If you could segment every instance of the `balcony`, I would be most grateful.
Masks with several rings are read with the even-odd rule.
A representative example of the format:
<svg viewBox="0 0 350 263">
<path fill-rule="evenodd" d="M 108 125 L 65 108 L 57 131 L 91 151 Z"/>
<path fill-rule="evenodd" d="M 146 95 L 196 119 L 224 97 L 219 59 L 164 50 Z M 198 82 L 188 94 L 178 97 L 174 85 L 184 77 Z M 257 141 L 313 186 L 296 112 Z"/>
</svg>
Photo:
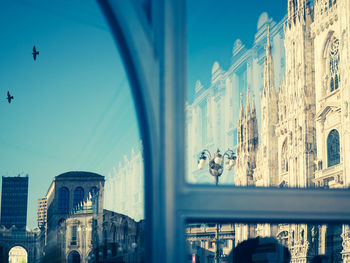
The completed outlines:
<svg viewBox="0 0 350 263">
<path fill-rule="evenodd" d="M 314 182 L 316 187 L 321 187 L 338 188 L 342 188 L 343 186 L 343 164 L 341 163 L 336 165 L 322 169 L 316 171 L 315 173 L 315 177 L 312 182 Z"/>
</svg>

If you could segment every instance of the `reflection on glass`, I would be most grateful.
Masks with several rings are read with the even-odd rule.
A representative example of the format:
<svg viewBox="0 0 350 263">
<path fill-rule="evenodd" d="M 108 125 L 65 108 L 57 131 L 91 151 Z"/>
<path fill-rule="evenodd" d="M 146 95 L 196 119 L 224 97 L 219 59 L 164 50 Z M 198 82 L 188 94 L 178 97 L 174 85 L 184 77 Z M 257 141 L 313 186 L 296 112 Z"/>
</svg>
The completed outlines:
<svg viewBox="0 0 350 263">
<path fill-rule="evenodd" d="M 350 230 L 349 225 L 304 224 L 249 224 L 227 223 L 218 224 L 212 223 L 192 223 L 187 225 L 186 230 L 186 239 L 188 258 L 188 262 L 196 263 L 227 262 L 241 263 L 246 262 L 290 262 L 294 263 L 321 262 L 349 262 L 350 258 Z"/>
<path fill-rule="evenodd" d="M 339 39 L 345 27 L 339 20 L 322 34 L 318 34 L 317 25 L 322 24 L 334 12 L 342 12 L 349 16 L 349 10 L 343 10 L 340 3 L 346 3 L 345 0 L 338 2 L 325 11 L 324 6 L 328 6 L 328 1 L 293 1 L 264 1 L 263 7 L 257 3 L 254 7 L 241 3 L 226 1 L 219 7 L 211 0 L 200 6 L 194 0 L 188 0 L 187 4 L 188 76 L 188 92 L 186 108 L 187 158 L 187 181 L 191 183 L 213 183 L 207 169 L 198 171 L 197 162 L 204 148 L 214 152 L 217 148 L 224 150 L 229 148 L 235 151 L 237 158 L 233 171 L 224 171 L 219 183 L 240 186 L 276 187 L 311 187 L 342 188 L 347 187 L 350 177 L 345 172 L 345 164 L 349 162 L 349 148 L 345 143 L 350 140 L 350 135 L 341 131 L 350 127 L 347 122 L 349 94 L 340 95 L 344 87 L 342 74 L 349 75 L 349 70 L 346 66 L 345 51 L 341 49 Z M 210 22 L 197 23 L 210 16 Z M 264 12 L 267 8 L 273 17 Z M 255 25 L 251 27 L 251 21 L 255 21 Z M 286 14 L 283 18 L 277 14 Z M 232 35 L 237 39 L 232 42 Z"/>
</svg>

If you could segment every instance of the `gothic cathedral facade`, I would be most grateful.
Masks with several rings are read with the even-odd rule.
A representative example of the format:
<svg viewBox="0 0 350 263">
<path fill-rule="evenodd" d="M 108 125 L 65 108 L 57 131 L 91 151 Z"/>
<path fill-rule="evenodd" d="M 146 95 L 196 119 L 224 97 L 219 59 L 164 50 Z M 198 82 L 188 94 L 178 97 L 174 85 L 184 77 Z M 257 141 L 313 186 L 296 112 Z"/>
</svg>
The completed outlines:
<svg viewBox="0 0 350 263">
<path fill-rule="evenodd" d="M 235 169 L 235 184 L 241 186 L 252 185 L 266 187 L 313 187 L 346 188 L 350 187 L 350 118 L 349 114 L 350 84 L 350 0 L 317 0 L 311 5 L 308 0 L 288 0 L 288 16 L 284 25 L 285 71 L 281 85 L 276 88 L 274 78 L 275 76 L 269 29 L 267 35 L 266 54 L 264 62 L 264 86 L 260 93 L 261 115 L 261 128 L 259 137 L 258 132 L 255 108 L 250 106 L 249 91 L 246 101 L 245 111 L 241 102 L 237 132 L 237 161 Z M 299 224 L 285 224 L 272 227 L 266 224 L 262 225 L 254 225 L 256 233 L 263 236 L 274 236 L 288 245 L 292 255 L 292 262 L 309 262 L 315 254 L 328 254 L 326 243 L 331 239 L 338 240 L 333 246 L 332 262 L 350 262 L 350 232 L 348 226 L 334 226 Z M 249 238 L 249 225 L 236 224 L 236 243 Z"/>
</svg>

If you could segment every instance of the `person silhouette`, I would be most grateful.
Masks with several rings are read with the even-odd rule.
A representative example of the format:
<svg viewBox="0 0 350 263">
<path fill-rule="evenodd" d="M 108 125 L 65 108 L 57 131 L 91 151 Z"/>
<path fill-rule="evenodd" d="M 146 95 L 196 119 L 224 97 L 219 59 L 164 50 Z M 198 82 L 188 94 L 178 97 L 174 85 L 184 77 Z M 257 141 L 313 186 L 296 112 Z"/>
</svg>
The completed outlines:
<svg viewBox="0 0 350 263">
<path fill-rule="evenodd" d="M 246 240 L 238 244 L 231 252 L 229 256 L 229 262 L 238 263 L 289 263 L 291 259 L 291 254 L 288 248 L 278 243 L 276 239 L 272 237 L 258 237 Z"/>
</svg>

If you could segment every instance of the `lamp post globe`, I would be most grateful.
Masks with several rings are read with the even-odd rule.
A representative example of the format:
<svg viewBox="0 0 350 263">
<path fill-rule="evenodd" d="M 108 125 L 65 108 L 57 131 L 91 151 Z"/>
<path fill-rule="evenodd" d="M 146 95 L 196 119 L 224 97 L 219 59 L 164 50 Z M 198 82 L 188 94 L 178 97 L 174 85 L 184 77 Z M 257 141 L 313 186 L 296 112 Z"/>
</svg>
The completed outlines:
<svg viewBox="0 0 350 263">
<path fill-rule="evenodd" d="M 219 179 L 219 178 L 222 174 L 224 170 L 224 160 L 226 156 L 228 160 L 226 164 L 226 170 L 230 171 L 233 167 L 235 164 L 236 157 L 234 151 L 229 149 L 223 154 L 222 155 L 220 151 L 218 148 L 214 155 L 211 154 L 209 150 L 204 149 L 201 153 L 198 162 L 198 169 L 203 170 L 206 164 L 206 160 L 209 159 L 209 172 L 215 179 L 216 185 L 218 185 Z"/>
<path fill-rule="evenodd" d="M 198 168 L 203 171 L 207 158 L 209 158 L 209 173 L 215 177 L 215 182 L 218 186 L 219 178 L 222 174 L 224 170 L 224 159 L 226 155 L 227 157 L 226 170 L 230 171 L 236 163 L 236 156 L 233 150 L 228 149 L 223 155 L 218 148 L 216 154 L 212 155 L 209 150 L 204 149 L 201 153 L 198 162 Z M 215 263 L 219 263 L 221 256 L 221 251 L 220 244 L 221 244 L 219 235 L 221 224 L 216 224 L 216 246 L 215 259 Z"/>
</svg>

